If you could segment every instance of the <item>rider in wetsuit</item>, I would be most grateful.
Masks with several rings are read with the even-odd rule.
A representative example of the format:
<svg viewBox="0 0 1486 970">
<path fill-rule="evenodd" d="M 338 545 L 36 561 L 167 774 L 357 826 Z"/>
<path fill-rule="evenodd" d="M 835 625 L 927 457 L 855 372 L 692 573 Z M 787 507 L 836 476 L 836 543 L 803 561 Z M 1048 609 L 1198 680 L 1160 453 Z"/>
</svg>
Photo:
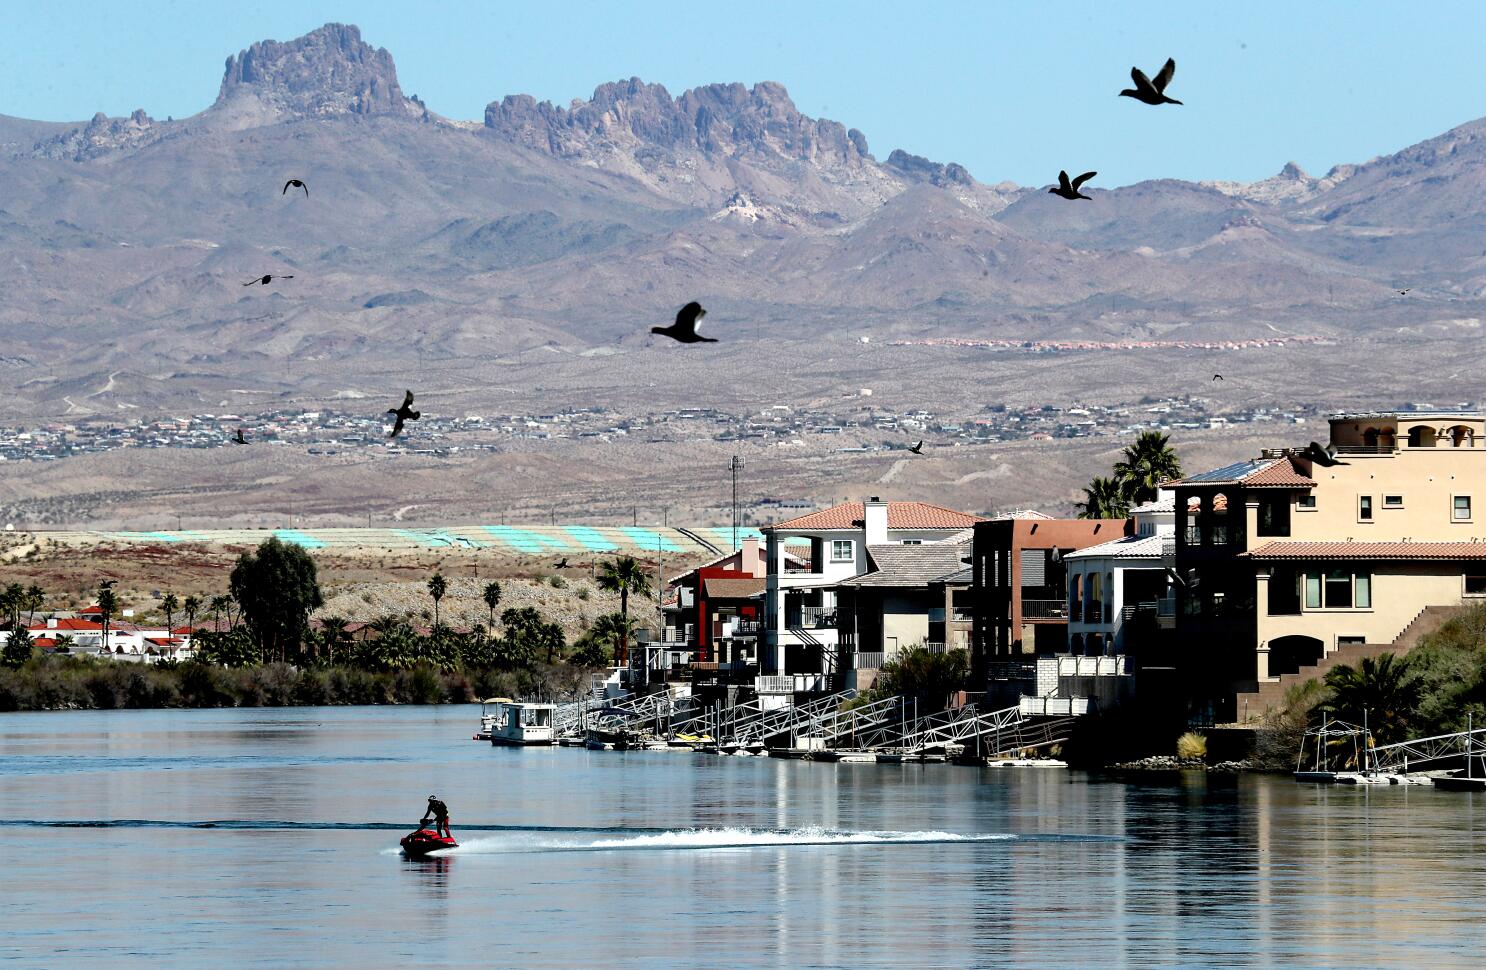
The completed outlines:
<svg viewBox="0 0 1486 970">
<path fill-rule="evenodd" d="M 445 837 L 450 837 L 449 826 L 449 814 L 446 804 L 431 794 L 428 799 L 428 808 L 420 823 L 425 825 L 432 817 L 435 821 L 437 833 Z"/>
</svg>

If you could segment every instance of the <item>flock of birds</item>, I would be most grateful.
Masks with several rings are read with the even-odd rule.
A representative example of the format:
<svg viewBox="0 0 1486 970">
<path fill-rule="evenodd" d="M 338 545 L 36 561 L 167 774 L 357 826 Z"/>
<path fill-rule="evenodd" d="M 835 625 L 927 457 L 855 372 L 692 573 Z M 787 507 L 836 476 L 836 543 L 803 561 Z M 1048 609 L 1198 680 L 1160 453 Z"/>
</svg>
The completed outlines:
<svg viewBox="0 0 1486 970">
<path fill-rule="evenodd" d="M 1131 77 L 1134 87 L 1121 90 L 1118 96 L 1131 98 L 1150 106 L 1183 105 L 1182 101 L 1170 97 L 1165 92 L 1175 76 L 1175 60 L 1169 57 L 1154 78 L 1149 77 L 1137 67 L 1131 67 Z M 707 312 L 699 302 L 691 301 L 679 310 L 672 325 L 652 327 L 650 332 L 686 344 L 719 342 L 716 338 L 702 336 L 698 332 L 699 324 Z M 1080 191 L 1082 186 L 1098 174 L 1093 170 L 1071 179 L 1066 171 L 1059 171 L 1058 184 L 1046 190 L 1066 200 L 1093 200 Z M 419 420 L 421 412 L 412 409 L 414 393 L 407 389 L 402 406 L 385 411 L 393 419 L 389 439 L 396 438 L 404 429 L 406 422 Z M 269 286 L 275 281 L 294 279 L 291 274 L 265 274 L 243 284 Z M 300 178 L 290 178 L 283 185 L 281 197 L 292 189 L 304 191 L 304 198 L 309 199 L 308 185 Z M 1320 455 L 1310 455 L 1320 464 L 1335 464 L 1335 458 L 1313 442 L 1310 451 Z M 233 440 L 234 444 L 248 444 L 243 429 L 239 428 Z M 907 450 L 921 456 L 925 442 L 921 440 Z M 1212 382 L 1225 380 L 1221 374 L 1213 374 Z M 1400 296 L 1407 296 L 1410 287 L 1397 291 Z"/>
</svg>

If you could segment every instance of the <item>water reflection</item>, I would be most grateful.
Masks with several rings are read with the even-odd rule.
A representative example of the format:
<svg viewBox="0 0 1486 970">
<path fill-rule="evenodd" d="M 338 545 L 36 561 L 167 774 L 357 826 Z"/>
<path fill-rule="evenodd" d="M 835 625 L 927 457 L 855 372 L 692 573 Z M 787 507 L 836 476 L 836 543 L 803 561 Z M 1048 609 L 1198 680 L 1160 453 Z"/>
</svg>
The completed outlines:
<svg viewBox="0 0 1486 970">
<path fill-rule="evenodd" d="M 58 828 L 0 824 L 7 888 L 0 896 L 0 960 L 41 966 L 137 964 L 300 966 L 795 966 L 1302 965 L 1465 964 L 1486 942 L 1486 797 L 1421 789 L 1323 788 L 1276 778 L 1177 773 L 1131 779 L 1060 771 L 835 765 L 638 752 L 502 751 L 467 741 L 477 708 L 176 712 L 0 716 L 0 819 L 312 820 L 345 828 Z M 711 847 L 705 837 L 620 847 L 640 828 L 674 835 L 696 828 L 745 828 L 767 833 L 904 831 L 1020 836 L 1002 841 Z M 519 827 L 471 832 L 455 856 L 388 858 L 430 790 L 448 800 L 457 822 Z M 141 931 L 135 901 L 148 899 L 149 932 Z"/>
</svg>

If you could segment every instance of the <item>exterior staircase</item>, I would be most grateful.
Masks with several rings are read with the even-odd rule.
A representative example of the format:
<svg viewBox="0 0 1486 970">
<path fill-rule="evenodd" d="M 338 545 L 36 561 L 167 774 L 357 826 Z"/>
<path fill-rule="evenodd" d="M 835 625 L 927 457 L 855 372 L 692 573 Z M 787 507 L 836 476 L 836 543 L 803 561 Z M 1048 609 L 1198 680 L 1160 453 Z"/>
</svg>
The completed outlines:
<svg viewBox="0 0 1486 970">
<path fill-rule="evenodd" d="M 1324 656 L 1316 664 L 1300 668 L 1296 673 L 1282 674 L 1277 681 L 1259 683 L 1257 692 L 1239 693 L 1235 699 L 1235 711 L 1239 722 L 1256 720 L 1271 709 L 1283 706 L 1285 696 L 1290 687 L 1312 679 L 1322 680 L 1330 669 L 1343 664 L 1354 665 L 1366 658 L 1375 658 L 1385 653 L 1405 655 L 1425 636 L 1433 632 L 1462 610 L 1463 605 L 1449 606 L 1429 606 L 1420 611 L 1391 643 L 1343 645 Z"/>
</svg>

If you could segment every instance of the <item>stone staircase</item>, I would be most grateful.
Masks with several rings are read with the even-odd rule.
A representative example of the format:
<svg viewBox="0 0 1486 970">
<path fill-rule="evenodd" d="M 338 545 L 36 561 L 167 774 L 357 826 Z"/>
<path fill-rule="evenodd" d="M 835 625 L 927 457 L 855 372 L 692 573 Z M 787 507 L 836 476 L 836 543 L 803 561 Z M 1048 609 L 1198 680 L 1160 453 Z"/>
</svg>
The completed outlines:
<svg viewBox="0 0 1486 970">
<path fill-rule="evenodd" d="M 1429 606 L 1420 611 L 1391 643 L 1371 644 L 1348 644 L 1339 647 L 1319 660 L 1316 664 L 1304 667 L 1295 673 L 1281 675 L 1278 681 L 1260 683 L 1258 691 L 1238 694 L 1235 699 L 1235 710 L 1238 721 L 1255 720 L 1271 709 L 1282 706 L 1286 693 L 1291 686 L 1313 679 L 1322 680 L 1330 669 L 1343 664 L 1354 665 L 1365 658 L 1374 658 L 1384 653 L 1405 655 L 1425 636 L 1433 632 L 1462 610 L 1463 606 Z"/>
</svg>

